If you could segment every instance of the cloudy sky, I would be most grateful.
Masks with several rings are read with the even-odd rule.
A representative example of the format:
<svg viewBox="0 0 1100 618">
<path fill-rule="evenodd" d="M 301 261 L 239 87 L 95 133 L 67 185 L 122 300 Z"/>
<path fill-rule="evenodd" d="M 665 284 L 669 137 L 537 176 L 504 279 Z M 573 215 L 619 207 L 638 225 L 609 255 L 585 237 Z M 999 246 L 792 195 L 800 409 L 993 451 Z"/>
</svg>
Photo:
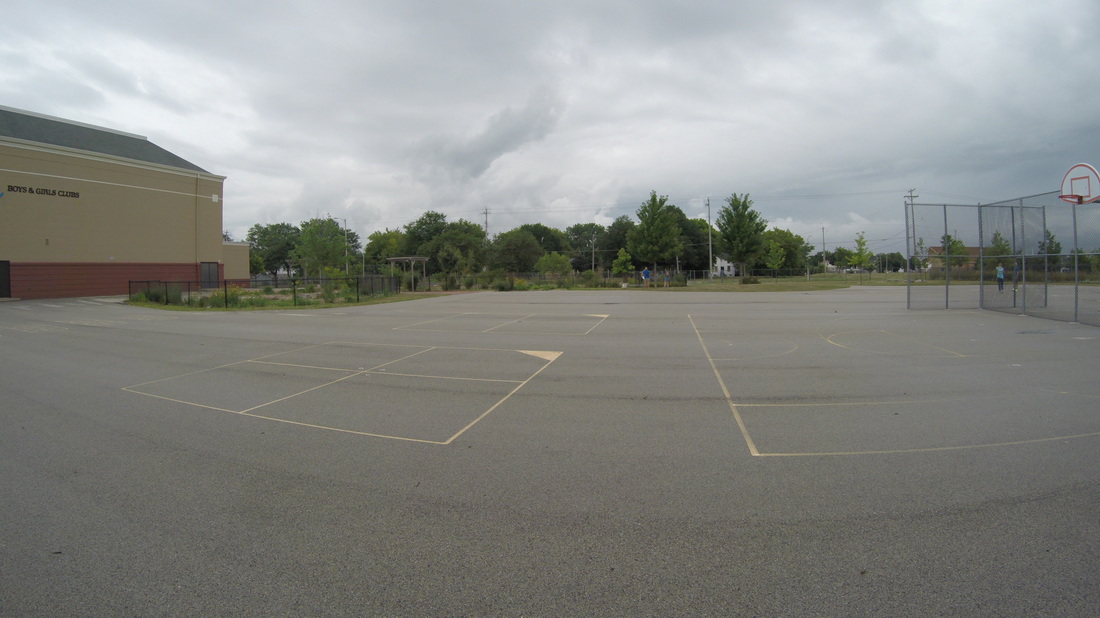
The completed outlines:
<svg viewBox="0 0 1100 618">
<path fill-rule="evenodd" d="M 792 230 L 816 246 L 850 245 L 861 230 L 879 251 L 904 251 L 903 194 L 915 188 L 921 202 L 983 203 L 1059 189 L 1062 177 L 1074 162 L 1100 163 L 1099 4 L 1094 0 L 718 0 L 665 2 L 653 0 L 385 0 L 179 0 L 171 3 L 142 0 L 40 0 L 5 5 L 0 54 L 0 104 L 142 135 L 213 173 L 226 176 L 224 226 L 239 240 L 254 223 L 291 223 L 331 214 L 361 234 L 403 226 L 428 209 L 483 224 L 487 208 L 491 235 L 531 221 L 559 228 L 631 215 L 653 189 L 694 217 L 704 217 L 732 193 L 748 193 L 769 225 Z"/>
</svg>

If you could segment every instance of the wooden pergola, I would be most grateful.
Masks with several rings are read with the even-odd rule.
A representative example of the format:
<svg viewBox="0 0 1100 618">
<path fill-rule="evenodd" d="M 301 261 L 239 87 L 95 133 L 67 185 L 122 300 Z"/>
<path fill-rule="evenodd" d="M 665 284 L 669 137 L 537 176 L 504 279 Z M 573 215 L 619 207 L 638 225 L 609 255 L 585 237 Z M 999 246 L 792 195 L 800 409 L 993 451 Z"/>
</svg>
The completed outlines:
<svg viewBox="0 0 1100 618">
<path fill-rule="evenodd" d="M 427 257 L 413 256 L 403 256 L 401 257 L 390 257 L 386 259 L 391 265 L 391 277 L 392 275 L 392 268 L 395 263 L 402 265 L 402 272 L 414 272 L 416 263 L 422 264 L 422 275 L 426 280 L 426 267 Z"/>
</svg>

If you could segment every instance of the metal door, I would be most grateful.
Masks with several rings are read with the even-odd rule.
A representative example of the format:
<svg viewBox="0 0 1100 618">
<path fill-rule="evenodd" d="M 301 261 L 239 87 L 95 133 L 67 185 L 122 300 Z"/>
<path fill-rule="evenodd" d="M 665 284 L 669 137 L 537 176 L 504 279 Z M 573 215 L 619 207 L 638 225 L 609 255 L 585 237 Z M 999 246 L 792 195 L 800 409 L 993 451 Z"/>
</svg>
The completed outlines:
<svg viewBox="0 0 1100 618">
<path fill-rule="evenodd" d="M 219 283 L 218 270 L 218 262 L 200 262 L 200 284 L 202 288 L 211 288 L 218 287 Z"/>
<path fill-rule="evenodd" d="M 0 298 L 7 298 L 11 297 L 10 265 L 10 261 L 0 261 Z"/>
</svg>

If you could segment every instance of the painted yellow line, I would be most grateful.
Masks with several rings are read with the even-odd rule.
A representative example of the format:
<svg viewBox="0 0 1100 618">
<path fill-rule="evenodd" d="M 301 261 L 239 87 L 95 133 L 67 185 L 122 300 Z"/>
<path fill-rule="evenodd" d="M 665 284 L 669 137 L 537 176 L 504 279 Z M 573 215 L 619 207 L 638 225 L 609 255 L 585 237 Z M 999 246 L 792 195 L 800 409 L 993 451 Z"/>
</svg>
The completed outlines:
<svg viewBox="0 0 1100 618">
<path fill-rule="evenodd" d="M 943 398 L 896 400 L 852 401 L 828 402 L 782 403 L 752 403 L 738 402 L 738 407 L 766 407 L 781 408 L 788 407 L 792 408 L 803 407 L 835 407 L 846 406 L 851 407 L 880 405 L 884 406 L 899 405 L 918 405 L 925 406 L 932 404 L 950 403 L 963 401 L 967 402 L 974 401 L 973 397 L 960 396 L 953 398 Z M 1000 395 L 990 395 L 981 397 L 982 400 L 1015 399 L 1017 395 L 1010 393 Z"/>
<path fill-rule="evenodd" d="M 522 383 L 522 380 L 461 377 L 453 376 L 445 376 L 425 374 L 417 374 L 399 373 L 380 371 L 364 371 L 363 374 L 378 376 L 384 376 L 407 377 L 448 380 L 498 383 Z"/>
<path fill-rule="evenodd" d="M 250 412 L 233 412 L 241 415 L 259 419 L 272 421 L 304 427 L 331 431 L 356 435 L 419 443 L 439 445 L 444 445 L 448 443 L 439 441 L 381 434 L 359 431 L 289 420 L 249 413 Z"/>
<path fill-rule="evenodd" d="M 488 329 L 481 331 L 483 333 L 488 333 L 496 329 L 501 328 L 510 324 L 513 324 L 532 317 L 535 317 L 536 314 L 530 314 L 517 318 L 513 319 Z"/>
<path fill-rule="evenodd" d="M 175 376 L 146 382 L 120 389 L 128 392 L 185 405 L 304 427 L 364 436 L 427 444 L 448 445 L 497 408 L 559 357 L 563 352 L 458 347 L 446 348 L 393 344 L 380 344 L 345 342 L 327 342 L 231 363 Z M 256 410 L 318 390 L 361 375 L 398 376 L 517 384 L 507 394 L 475 419 L 445 441 L 422 439 L 352 430 L 256 414 Z M 268 364 L 347 372 L 349 375 L 243 410 L 232 410 L 145 392 L 136 389 L 143 386 L 247 363 Z M 438 349 L 445 349 L 519 352 L 545 360 L 545 364 L 523 381 L 391 373 L 380 371 L 383 367 Z M 364 370 L 335 369 L 266 361 L 262 359 L 327 345 L 349 345 L 417 348 L 415 352 Z"/>
<path fill-rule="evenodd" d="M 870 349 L 859 347 L 848 346 L 832 341 L 833 337 L 837 337 L 842 335 L 863 334 L 870 332 L 877 332 L 893 336 L 902 339 L 911 339 L 889 331 L 878 329 L 880 330 L 848 331 L 843 331 L 834 333 L 828 336 L 819 333 L 819 336 L 828 343 L 841 348 L 849 350 L 855 350 L 872 354 L 893 354 L 891 353 L 881 352 Z M 947 357 L 952 357 L 965 358 L 967 355 L 919 341 L 914 344 L 947 353 Z"/>
<path fill-rule="evenodd" d="M 401 326 L 395 327 L 392 330 L 399 330 L 410 329 L 417 326 L 456 318 L 471 314 L 465 313 L 461 313 L 438 318 Z"/>
<path fill-rule="evenodd" d="M 925 453 L 1015 446 L 1084 438 L 1100 437 L 1100 432 L 1088 433 L 995 443 L 938 447 L 884 450 L 824 452 L 786 453 L 760 453 L 761 457 L 797 457 L 875 455 Z"/>
<path fill-rule="evenodd" d="M 759 456 L 760 454 L 753 441 L 742 418 L 720 373 L 714 360 L 711 356 L 703 339 L 691 315 L 687 315 L 689 320 L 705 355 L 719 384 L 733 416 L 742 434 L 751 455 L 754 456 Z"/>
<path fill-rule="evenodd" d="M 181 374 L 149 381 L 123 388 L 125 389 L 138 387 L 156 383 L 190 376 L 208 372 L 236 365 L 252 362 L 271 357 L 321 346 L 326 344 L 317 344 L 315 345 L 307 346 L 284 352 L 279 352 L 262 356 L 252 359 L 247 359 L 243 360 Z"/>
<path fill-rule="evenodd" d="M 603 316 L 596 315 L 592 316 L 593 317 L 600 317 L 601 319 L 584 333 L 584 335 L 590 334 L 593 330 L 599 326 L 608 319 L 609 315 L 601 315 Z"/>
<path fill-rule="evenodd" d="M 518 352 L 536 357 L 548 361 L 556 360 L 563 352 L 557 351 L 544 351 L 522 350 L 515 350 Z"/>
<path fill-rule="evenodd" d="M 339 432 L 370 437 L 440 445 L 444 445 L 444 442 L 383 434 L 373 433 L 308 423 L 251 413 L 249 410 L 241 411 L 216 407 L 139 391 L 127 386 L 121 390 L 154 398 L 190 406 L 259 419 L 283 423 L 310 428 Z M 263 406 L 256 406 L 253 410 Z"/>
<path fill-rule="evenodd" d="M 168 401 L 185 405 L 203 408 L 223 412 L 239 414 L 240 412 L 233 410 L 187 401 L 177 399 L 165 396 L 135 390 L 136 387 L 125 387 L 120 390 Z"/>
<path fill-rule="evenodd" d="M 443 443 L 448 445 L 452 443 L 459 437 L 491 413 L 538 375 L 544 370 L 551 365 L 554 359 L 560 357 L 560 352 L 559 355 L 546 362 L 546 364 L 520 383 L 507 394 L 492 406 L 448 439 Z"/>
<path fill-rule="evenodd" d="M 281 363 L 269 361 L 246 361 L 253 364 L 258 364 L 279 366 L 300 368 L 327 371 L 356 372 L 361 370 L 355 369 L 350 369 L 330 367 L 326 367 L 289 363 Z"/>
</svg>

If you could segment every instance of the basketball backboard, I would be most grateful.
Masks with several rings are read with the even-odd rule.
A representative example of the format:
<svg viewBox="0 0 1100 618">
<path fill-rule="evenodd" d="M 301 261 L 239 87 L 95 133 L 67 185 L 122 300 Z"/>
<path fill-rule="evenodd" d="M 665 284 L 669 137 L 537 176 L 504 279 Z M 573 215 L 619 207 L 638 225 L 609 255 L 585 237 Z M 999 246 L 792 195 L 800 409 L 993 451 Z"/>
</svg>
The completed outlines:
<svg viewBox="0 0 1100 618">
<path fill-rule="evenodd" d="M 1060 199 L 1069 203 L 1084 204 L 1100 198 L 1100 175 L 1095 168 L 1088 164 L 1081 163 L 1071 167 L 1062 180 Z"/>
</svg>

